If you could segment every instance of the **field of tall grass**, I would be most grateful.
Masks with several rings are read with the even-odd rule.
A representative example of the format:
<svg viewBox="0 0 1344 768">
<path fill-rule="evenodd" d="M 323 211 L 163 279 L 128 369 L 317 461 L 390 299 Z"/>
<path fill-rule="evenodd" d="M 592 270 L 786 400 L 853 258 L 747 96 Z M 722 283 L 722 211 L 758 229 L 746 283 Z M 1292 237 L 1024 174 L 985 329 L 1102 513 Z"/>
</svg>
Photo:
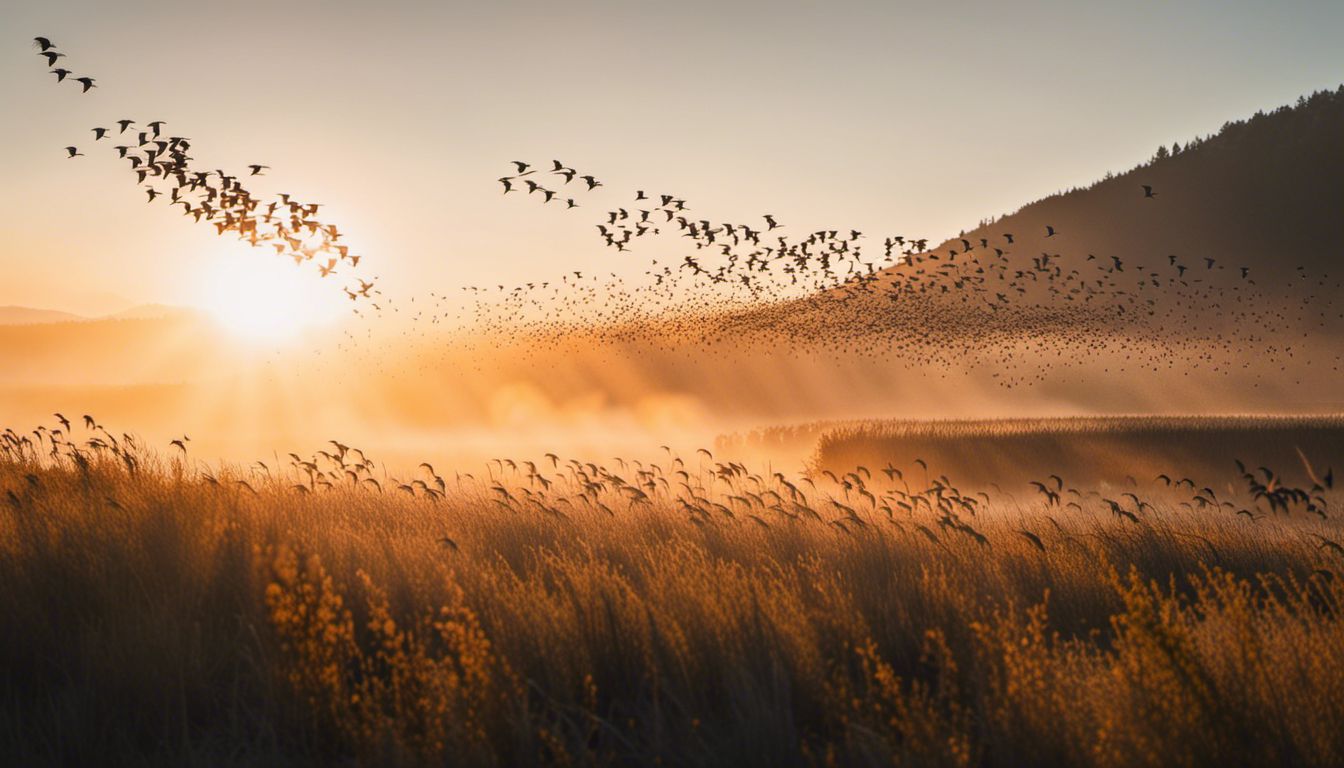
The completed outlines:
<svg viewBox="0 0 1344 768">
<path fill-rule="evenodd" d="M 838 471 L 863 463 L 891 464 L 908 469 L 917 461 L 960 468 L 963 482 L 982 484 L 1062 472 L 1078 482 L 1117 485 L 1171 471 L 1221 479 L 1238 458 L 1250 466 L 1267 465 L 1302 473 L 1304 457 L 1344 457 L 1344 415 L 1298 416 L 1106 416 L 1018 419 L 938 420 L 869 420 L 814 426 L 813 466 Z M 790 430 L 780 429 L 763 432 L 756 441 L 765 445 Z"/>
<path fill-rule="evenodd" d="M 126 436 L 78 426 L 0 436 L 0 760 L 3 764 L 738 765 L 1338 765 L 1344 762 L 1344 558 L 1338 493 L 1324 467 L 1337 456 L 1308 454 L 1316 469 L 1227 465 L 1222 474 L 1189 478 L 1179 465 L 1114 489 L 1029 473 L 997 489 L 959 488 L 953 466 L 863 467 L 805 477 L 759 472 L 710 453 L 589 463 L 552 456 L 492 463 L 467 476 L 424 465 L 397 477 L 346 445 L 249 466 L 210 466 L 191 457 L 189 442 L 158 452 Z"/>
</svg>

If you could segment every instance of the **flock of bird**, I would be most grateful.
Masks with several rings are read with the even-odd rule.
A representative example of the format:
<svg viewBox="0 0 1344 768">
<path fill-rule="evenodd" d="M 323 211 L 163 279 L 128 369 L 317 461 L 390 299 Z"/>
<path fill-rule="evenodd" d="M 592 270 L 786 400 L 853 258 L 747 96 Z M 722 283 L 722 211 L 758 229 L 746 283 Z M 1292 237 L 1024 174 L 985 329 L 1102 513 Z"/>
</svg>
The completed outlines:
<svg viewBox="0 0 1344 768">
<path fill-rule="evenodd" d="M 503 185 L 504 195 L 525 188 L 529 196 L 539 191 L 543 205 L 554 201 L 563 202 L 566 208 L 574 208 L 579 207 L 573 197 L 562 198 L 560 191 L 548 188 L 535 178 L 527 178 L 537 173 L 537 169 L 523 161 L 512 161 L 515 171 L 512 175 L 505 175 L 497 180 Z M 567 167 L 557 160 L 553 162 L 553 168 L 549 171 L 549 175 L 562 177 L 566 186 L 577 178 L 581 180 L 587 191 L 591 191 L 604 184 L 591 175 L 579 175 L 577 170 Z"/>
<path fill-rule="evenodd" d="M 46 60 L 47 66 L 53 68 L 49 71 L 56 76 L 58 83 L 64 82 L 68 79 L 72 83 L 80 84 L 83 93 L 87 93 L 91 89 L 97 87 L 94 78 L 86 76 L 72 77 L 74 73 L 67 69 L 56 66 L 59 60 L 67 55 L 56 50 L 54 44 L 47 38 L 39 36 L 33 39 L 39 50 L 39 55 Z"/>
<path fill-rule="evenodd" d="M 765 214 L 757 224 L 695 218 L 682 196 L 635 191 L 629 204 L 607 211 L 604 220 L 595 225 L 605 245 L 621 252 L 630 251 L 634 240 L 671 233 L 688 239 L 697 253 L 682 256 L 679 263 L 645 273 L 652 277 L 651 290 L 666 286 L 668 294 L 683 273 L 705 284 L 741 285 L 750 295 L 753 305 L 809 296 L 843 300 L 858 294 L 880 293 L 893 302 L 921 295 L 956 293 L 964 299 L 978 294 L 984 308 L 995 313 L 1038 282 L 1064 300 L 1090 303 L 1120 285 L 1114 277 L 1125 271 L 1125 261 L 1114 256 L 1100 262 L 1093 275 L 1076 269 L 1063 273 L 1061 253 L 1043 252 L 1028 263 L 1008 259 L 1015 235 L 1005 231 L 992 243 L 986 236 L 973 241 L 964 237 L 945 251 L 928 251 L 928 238 L 909 238 L 899 234 L 883 237 L 880 257 L 864 254 L 865 234 L 858 230 L 817 230 L 793 239 L 775 231 L 783 227 L 773 215 Z M 537 172 L 531 163 L 513 160 L 517 173 L 499 178 L 507 194 L 525 182 L 529 194 L 540 192 L 544 203 L 560 199 L 558 193 L 527 177 Z M 1170 256 L 1175 278 L 1156 272 L 1141 274 L 1137 287 L 1183 278 L 1189 266 Z M 530 292 L 551 287 L 551 283 L 534 281 L 510 288 L 495 286 L 518 305 Z M 550 172 L 571 182 L 578 172 L 556 159 Z M 582 177 L 589 193 L 603 184 L 591 175 Z M 1048 239 L 1061 234 L 1053 225 L 1044 225 L 1042 237 Z M 1144 198 L 1157 197 L 1151 186 L 1143 185 Z M 468 287 L 463 290 L 491 294 L 489 287 Z M 1239 267 L 1240 278 L 1249 281 L 1249 267 Z M 567 208 L 579 207 L 572 197 L 565 200 Z M 1215 259 L 1204 259 L 1206 269 L 1214 268 Z M 1006 281 L 1003 286 L 994 286 L 988 278 Z M 499 314 L 515 318 L 517 313 L 504 311 Z M 1126 303 L 1133 307 L 1137 297 L 1129 297 Z"/>
<path fill-rule="evenodd" d="M 684 272 L 705 283 L 741 285 L 757 301 L 771 292 L 770 279 L 779 276 L 791 286 L 817 291 L 912 257 L 927 246 L 927 239 L 909 239 L 897 234 L 884 239 L 881 259 L 863 259 L 860 231 L 820 230 L 792 239 L 777 231 L 783 227 L 772 214 L 763 214 L 757 223 L 738 223 L 698 218 L 681 195 L 636 190 L 627 203 L 614 206 L 594 225 L 604 245 L 619 252 L 631 251 L 636 240 L 668 234 L 688 239 L 697 253 L 682 256 L 680 262 L 649 272 L 655 288 L 675 282 L 677 274 Z M 548 188 L 536 178 L 537 165 L 522 161 L 512 161 L 515 173 L 498 178 L 506 194 L 526 188 L 526 195 L 539 194 L 543 204 L 561 200 L 567 209 L 580 207 L 575 198 L 605 185 L 593 175 L 583 175 L 559 160 L 551 160 L 551 169 L 544 173 L 567 185 L 578 180 L 576 193 L 562 198 L 563 192 Z"/>
<path fill-rule="evenodd" d="M 91 127 L 94 145 L 104 141 L 128 166 L 150 203 L 162 197 L 170 206 L 180 206 L 184 217 L 213 226 L 218 236 L 231 235 L 253 247 L 273 248 L 277 255 L 292 258 L 296 264 L 315 263 L 321 278 L 355 271 L 362 258 L 341 241 L 345 235 L 336 224 L 325 222 L 318 215 L 322 204 L 302 201 L 285 192 L 269 198 L 251 191 L 243 182 L 270 169 L 264 164 L 248 164 L 246 173 L 230 174 L 221 169 L 202 169 L 192 166 L 192 139 L 165 133 L 163 119 L 143 123 L 127 118 L 115 120 L 107 127 Z M 350 301 L 369 300 L 378 308 L 376 278 L 366 280 L 356 275 L 343 289 Z M 47 37 L 36 37 L 33 41 L 50 67 L 63 56 Z M 52 69 L 61 83 L 68 78 L 83 85 L 84 94 L 95 86 L 93 77 L 70 78 L 67 69 Z M 86 156 L 77 145 L 64 147 L 68 159 Z"/>
<path fill-rule="evenodd" d="M 957 366 L 969 359 L 993 361 L 997 383 L 1010 387 L 1046 379 L 1053 360 L 1066 367 L 1086 360 L 1113 361 L 1131 369 L 1162 369 L 1177 360 L 1222 373 L 1252 365 L 1283 370 L 1297 351 L 1286 339 L 1344 317 L 1338 312 L 1339 279 L 1303 268 L 1263 271 L 1214 256 L 1094 254 L 1066 229 L 1044 221 L 1016 232 L 986 226 L 931 248 L 929 239 L 902 234 L 869 235 L 851 227 L 796 232 L 771 214 L 733 220 L 696 211 L 683 195 L 635 189 L 615 199 L 597 175 L 557 160 L 541 163 L 515 160 L 498 180 L 505 197 L 533 200 L 572 212 L 603 211 L 592 225 L 600 242 L 627 265 L 647 243 L 650 252 L 640 278 L 620 277 L 616 271 L 561 269 L 507 285 L 462 287 L 473 307 L 466 320 L 486 338 L 529 343 L 543 349 L 565 338 L 612 346 L 681 347 L 723 343 L 819 348 L 879 358 L 912 368 Z M 281 194 L 267 201 L 243 185 L 269 168 L 253 163 L 245 175 L 193 168 L 189 138 L 164 134 L 164 122 L 123 119 L 92 130 L 94 144 L 106 141 L 127 164 L 150 202 L 163 198 L 189 218 L 300 263 L 315 262 L 322 277 L 354 271 L 362 259 L 342 242 L 344 232 L 319 218 L 320 205 Z M 416 324 L 443 320 L 458 300 L 435 291 L 411 306 L 407 318 Z M 358 279 L 344 288 L 348 299 L 389 303 L 372 280 Z M 1132 194 L 1141 206 L 1161 206 L 1164 199 L 1152 184 L 1136 184 Z M 47 38 L 38 37 L 39 53 L 50 67 L 64 57 Z M 57 78 L 94 88 L 94 79 L 55 68 Z M 68 146 L 68 158 L 84 156 L 78 146 Z"/>
<path fill-rule="evenodd" d="M 892 234 L 871 239 L 858 229 L 822 229 L 794 236 L 771 214 L 744 223 L 694 214 L 684 196 L 634 190 L 593 225 L 604 244 L 629 259 L 640 241 L 672 238 L 682 254 L 667 262 L 661 251 L 650 257 L 642 282 L 579 270 L 517 284 L 464 287 L 476 301 L 473 319 L 478 329 L 518 341 L 550 344 L 568 338 L 639 347 L 723 344 L 807 347 L 869 355 L 909 367 L 954 366 L 974 358 L 995 363 L 994 379 L 1007 388 L 1046 379 L 1053 359 L 1063 368 L 1088 360 L 1111 361 L 1124 368 L 1161 370 L 1181 361 L 1221 373 L 1254 365 L 1283 372 L 1296 351 L 1289 339 L 1309 329 L 1339 322 L 1339 279 L 1303 266 L 1266 272 L 1208 255 L 1187 258 L 1174 253 L 1143 258 L 1086 252 L 1065 229 L 1044 222 L 1028 233 L 984 227 L 930 249 L 928 239 Z M 500 179 L 506 194 L 526 188 L 546 204 L 562 196 L 535 179 L 537 165 L 514 160 L 515 173 Z M 554 159 L 548 173 L 564 184 L 583 179 L 565 203 L 570 209 L 604 184 Z M 1141 183 L 1132 192 L 1139 205 L 1160 206 L 1158 189 Z"/>
</svg>

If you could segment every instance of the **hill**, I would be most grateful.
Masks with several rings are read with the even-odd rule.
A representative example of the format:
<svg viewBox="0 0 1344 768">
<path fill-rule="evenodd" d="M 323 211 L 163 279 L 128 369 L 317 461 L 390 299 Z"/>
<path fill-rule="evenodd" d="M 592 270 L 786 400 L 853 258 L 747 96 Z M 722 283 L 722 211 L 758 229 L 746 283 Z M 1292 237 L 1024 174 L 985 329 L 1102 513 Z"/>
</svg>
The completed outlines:
<svg viewBox="0 0 1344 768">
<path fill-rule="evenodd" d="M 1095 402 L 1099 382 L 1108 390 L 1150 388 L 1217 380 L 1244 392 L 1265 385 L 1302 390 L 1320 373 L 1344 371 L 1344 313 L 1341 309 L 1339 214 L 1344 204 L 1344 87 L 1301 98 L 1296 104 L 1225 124 L 1217 135 L 1166 148 L 1130 171 L 1036 201 L 921 252 L 908 252 L 892 266 L 867 274 L 856 274 L 836 288 L 800 299 L 713 317 L 708 335 L 759 345 L 824 348 L 878 361 L 873 373 L 892 379 L 890 368 L 950 370 L 985 364 L 989 376 L 1005 386 L 1046 384 L 1062 370 L 1089 372 L 1084 392 L 1078 376 L 1060 396 L 1072 402 Z"/>
<path fill-rule="evenodd" d="M 0 325 L 24 325 L 79 321 L 87 319 L 72 313 L 54 310 L 24 307 L 23 306 L 0 306 Z"/>
<path fill-rule="evenodd" d="M 1344 251 L 1339 231 L 1339 216 L 1344 207 L 1344 90 L 1343 85 L 1336 91 L 1322 91 L 1301 98 L 1294 104 L 1226 123 L 1217 134 L 1159 148 L 1151 159 L 1120 175 L 1110 174 L 1088 187 L 1073 189 L 1029 203 L 1007 216 L 990 220 L 963 234 L 967 240 L 1002 241 L 1003 232 L 1015 233 L 1015 252 L 1034 255 L 1043 251 L 1063 251 L 1067 258 L 1117 255 L 1157 266 L 1173 254 L 1199 268 L 1206 257 L 1216 259 L 1215 267 L 1250 267 L 1252 272 L 1289 271 L 1300 266 L 1313 273 L 1328 273 Z M 937 251 L 960 246 L 960 237 L 944 242 Z M 1156 196 L 1146 198 L 1142 185 L 1152 186 Z M 1061 234 L 1047 239 L 1047 224 Z"/>
<path fill-rule="evenodd" d="M 181 381 L 202 375 L 213 355 L 222 349 L 223 339 L 208 323 L 192 321 L 184 316 L 134 319 L 79 319 L 69 322 L 41 322 L 0 324 L 0 385 L 18 383 L 56 385 L 79 384 L 116 384 Z"/>
<path fill-rule="evenodd" d="M 31 325 L 73 322 L 93 322 L 105 320 L 157 320 L 164 319 L 189 320 L 197 318 L 197 311 L 187 308 L 155 303 L 149 303 L 134 306 L 120 311 L 96 317 L 92 317 L 63 311 L 12 305 L 0 307 L 0 325 Z"/>
</svg>

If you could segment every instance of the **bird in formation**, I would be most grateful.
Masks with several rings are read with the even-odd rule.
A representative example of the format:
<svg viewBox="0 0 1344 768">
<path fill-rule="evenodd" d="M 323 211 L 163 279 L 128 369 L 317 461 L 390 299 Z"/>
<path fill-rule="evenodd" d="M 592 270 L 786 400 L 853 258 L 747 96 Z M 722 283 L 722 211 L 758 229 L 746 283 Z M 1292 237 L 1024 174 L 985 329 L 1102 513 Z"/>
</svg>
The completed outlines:
<svg viewBox="0 0 1344 768">
<path fill-rule="evenodd" d="M 798 228 L 769 213 L 732 219 L 697 209 L 685 195 L 642 186 L 626 193 L 612 192 L 594 171 L 551 158 L 548 162 L 511 160 L 497 180 L 504 196 L 589 218 L 596 243 L 622 261 L 623 273 L 562 268 L 507 284 L 462 287 L 471 307 L 463 320 L 485 335 L 546 346 L 564 339 L 599 345 L 661 347 L 722 343 L 845 350 L 914 368 L 958 366 L 968 359 L 993 360 L 998 384 L 1014 386 L 1044 379 L 1044 360 L 1108 360 L 1125 369 L 1162 370 L 1183 359 L 1221 374 L 1251 365 L 1282 369 L 1297 350 L 1286 339 L 1305 328 L 1338 322 L 1339 279 L 1303 265 L 1270 273 L 1230 263 L 1220 254 L 1096 254 L 1076 227 L 1020 212 L 1008 228 L 992 221 L 940 244 L 908 233 L 871 235 L 854 227 Z M 92 129 L 94 143 L 107 141 L 153 203 L 163 200 L 193 220 L 302 264 L 312 261 L 321 277 L 354 273 L 361 259 L 343 242 L 344 232 L 319 217 L 320 205 L 282 194 L 269 198 L 247 189 L 242 178 L 267 177 L 268 165 L 253 163 L 242 175 L 193 166 L 190 138 L 165 132 L 166 122 L 123 119 Z M 412 310 L 412 320 L 442 320 L 456 300 L 436 291 Z M 1144 183 L 1130 192 L 1148 214 L 1160 213 L 1171 199 Z M 357 279 L 343 288 L 351 302 L 380 296 L 374 280 Z M 34 39 L 48 65 L 64 57 L 46 37 Z M 94 79 L 62 70 L 56 75 L 91 88 Z M 65 148 L 69 160 L 84 156 L 74 145 Z"/>
<path fill-rule="evenodd" d="M 362 258 L 342 242 L 345 232 L 319 216 L 320 204 L 300 200 L 285 192 L 271 197 L 254 192 L 244 185 L 240 175 L 193 165 L 192 139 L 166 132 L 164 119 L 143 123 L 143 130 L 134 130 L 138 121 L 128 118 L 116 119 L 116 137 L 129 136 L 113 147 L 151 204 L 162 197 L 196 223 L 212 226 L 218 236 L 231 235 L 253 247 L 274 249 L 275 255 L 289 258 L 299 265 L 315 261 L 320 277 L 346 273 L 340 267 L 347 264 L 352 273 Z M 379 294 L 373 282 L 357 278 L 357 286 L 347 286 L 346 294 L 352 301 L 370 299 Z M 40 36 L 33 39 L 49 66 L 66 54 L 58 52 L 50 39 Z M 96 86 L 94 78 L 86 76 L 72 77 L 69 70 L 54 70 L 60 83 L 67 79 L 82 85 L 84 94 Z M 92 127 L 93 142 L 113 139 L 112 128 Z M 247 177 L 263 176 L 269 165 L 249 164 Z M 67 159 L 86 156 L 77 146 L 66 146 Z"/>
<path fill-rule="evenodd" d="M 1260 362 L 1283 363 L 1294 351 L 1280 341 L 1294 328 L 1327 320 L 1341 284 L 1327 274 L 1315 274 L 1314 290 L 1299 302 L 1269 302 L 1265 295 L 1295 289 L 1308 272 L 1257 280 L 1248 266 L 1227 267 L 1214 256 L 1168 256 L 1165 263 L 1115 254 L 1099 257 L 1053 222 L 1027 220 L 1036 234 L 1027 236 L 990 225 L 931 248 L 929 238 L 892 233 L 873 240 L 858 229 L 836 227 L 795 233 L 771 213 L 738 221 L 700 214 L 683 195 L 638 189 L 613 200 L 600 181 L 557 159 L 544 164 L 518 160 L 499 180 L 506 194 L 517 191 L 545 206 L 573 183 L 579 210 L 605 210 L 591 225 L 601 245 L 630 260 L 643 243 L 659 243 L 638 282 L 625 277 L 568 271 L 508 285 L 464 287 L 474 304 L 469 320 L 482 332 L 547 346 L 561 341 L 674 348 L 687 342 L 811 346 L 891 359 L 909 367 L 954 366 L 971 356 L 998 362 L 997 383 L 1009 387 L 1044 379 L 1039 360 L 1092 358 L 1115 360 L 1118 366 L 1159 370 L 1180 359 L 1224 373 L 1245 365 L 1244 345 L 1259 344 Z M 1152 184 L 1142 184 L 1142 200 L 1155 201 L 1158 195 Z"/>
</svg>

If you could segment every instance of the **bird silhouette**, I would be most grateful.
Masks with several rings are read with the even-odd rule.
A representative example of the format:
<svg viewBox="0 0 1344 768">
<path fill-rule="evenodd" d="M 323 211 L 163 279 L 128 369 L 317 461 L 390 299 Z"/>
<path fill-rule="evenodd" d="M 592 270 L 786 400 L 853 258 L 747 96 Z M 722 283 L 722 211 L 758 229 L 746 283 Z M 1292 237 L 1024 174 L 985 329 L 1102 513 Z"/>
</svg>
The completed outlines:
<svg viewBox="0 0 1344 768">
<path fill-rule="evenodd" d="M 188 137 L 165 135 L 166 120 L 151 120 L 134 138 L 114 147 L 118 158 L 126 161 L 151 204 L 162 196 L 194 221 L 209 223 L 219 235 L 231 234 L 254 247 L 273 249 L 276 254 L 293 258 L 297 263 L 316 262 L 320 277 L 336 274 L 335 263 L 347 262 L 352 269 L 360 267 L 362 257 L 342 242 L 343 234 L 337 226 L 319 219 L 320 204 L 301 202 L 285 192 L 269 202 L 245 187 L 239 176 L 220 169 L 208 170 L 195 167 L 190 153 L 193 142 Z M 345 292 L 366 301 L 381 292 L 371 288 L 372 281 L 359 278 L 362 288 Z M 116 121 L 118 135 L 126 134 L 138 121 L 126 117 Z M 81 84 L 85 93 L 97 85 L 93 77 L 83 76 L 71 79 Z M 270 166 L 251 163 L 246 176 L 261 176 Z M 112 134 L 108 127 L 92 127 L 95 143 Z M 67 159 L 85 156 L 76 146 L 66 147 Z M 48 54 L 53 53 L 48 38 L 34 40 Z M 68 70 L 57 70 L 58 83 L 67 78 Z"/>
</svg>

